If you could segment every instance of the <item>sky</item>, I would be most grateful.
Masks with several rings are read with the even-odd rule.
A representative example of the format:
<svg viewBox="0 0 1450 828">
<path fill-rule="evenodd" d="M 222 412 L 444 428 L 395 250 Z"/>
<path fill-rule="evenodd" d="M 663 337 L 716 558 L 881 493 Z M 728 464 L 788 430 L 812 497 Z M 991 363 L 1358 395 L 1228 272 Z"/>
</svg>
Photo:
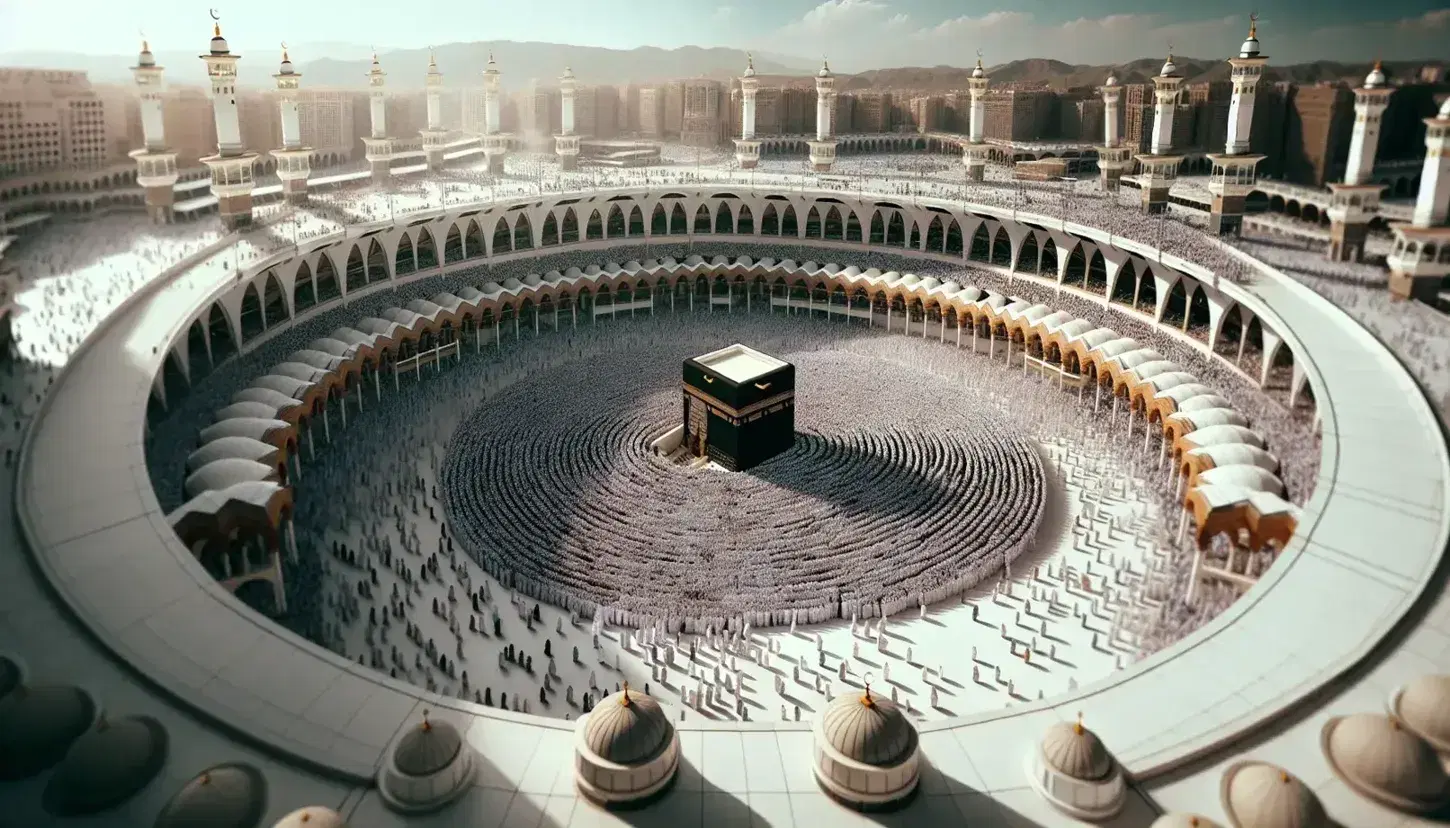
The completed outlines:
<svg viewBox="0 0 1450 828">
<path fill-rule="evenodd" d="M 335 53 L 372 46 L 383 52 L 451 42 L 529 40 L 627 49 L 639 46 L 727 46 L 816 60 L 827 55 L 838 72 L 895 66 L 971 65 L 979 48 L 989 65 L 1030 57 L 1047 57 L 1071 63 L 1109 64 L 1174 52 L 1187 57 L 1205 58 L 1236 52 L 1253 10 L 1259 13 L 1259 35 L 1265 52 L 1279 64 L 1311 60 L 1450 59 L 1450 7 L 1445 0 L 1246 0 L 1240 3 L 1127 0 L 801 0 L 431 0 L 407 5 L 371 0 L 76 0 L 0 0 L 0 51 L 66 51 L 105 55 L 132 53 L 143 31 L 157 51 L 205 45 L 210 36 L 209 4 L 214 4 L 234 51 L 273 50 L 282 41 Z"/>
</svg>

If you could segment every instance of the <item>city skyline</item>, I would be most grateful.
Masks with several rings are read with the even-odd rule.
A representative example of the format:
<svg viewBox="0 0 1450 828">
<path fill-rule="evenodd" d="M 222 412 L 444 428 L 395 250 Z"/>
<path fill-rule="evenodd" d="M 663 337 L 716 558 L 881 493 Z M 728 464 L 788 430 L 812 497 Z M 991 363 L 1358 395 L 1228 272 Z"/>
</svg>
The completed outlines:
<svg viewBox="0 0 1450 828">
<path fill-rule="evenodd" d="M 312 58 L 354 59 L 374 47 L 381 51 L 423 48 L 432 44 L 503 40 L 626 49 L 648 46 L 671 49 L 687 46 L 741 48 L 809 63 L 826 54 L 837 71 L 852 72 L 901 66 L 969 65 L 980 47 L 992 64 L 1027 58 L 1049 58 L 1071 63 L 1112 63 L 1174 50 L 1189 57 L 1207 57 L 1233 49 L 1246 31 L 1249 10 L 1230 3 L 1197 3 L 1191 13 L 1168 13 L 1142 0 L 1086 0 L 1067 9 L 1035 0 L 1005 10 L 992 0 L 846 0 L 763 2 L 759 0 L 706 0 L 682 4 L 641 0 L 625 16 L 607 5 L 568 0 L 535 8 L 436 0 L 430 14 L 381 19 L 352 13 L 356 8 L 333 2 L 298 5 L 272 0 L 258 0 L 243 7 L 217 7 L 227 36 L 238 52 L 273 51 L 282 40 L 313 50 Z M 1450 56 L 1450 8 L 1416 0 L 1390 0 L 1372 5 L 1333 1 L 1313 5 L 1273 0 L 1256 4 L 1266 48 L 1280 65 L 1315 60 L 1440 59 Z M 136 4 L 79 0 L 70 4 L 10 4 L 0 15 L 0 63 L 9 54 L 57 53 L 95 56 L 129 54 L 143 32 L 157 50 L 185 49 L 206 39 L 209 20 L 204 7 L 176 0 Z"/>
</svg>

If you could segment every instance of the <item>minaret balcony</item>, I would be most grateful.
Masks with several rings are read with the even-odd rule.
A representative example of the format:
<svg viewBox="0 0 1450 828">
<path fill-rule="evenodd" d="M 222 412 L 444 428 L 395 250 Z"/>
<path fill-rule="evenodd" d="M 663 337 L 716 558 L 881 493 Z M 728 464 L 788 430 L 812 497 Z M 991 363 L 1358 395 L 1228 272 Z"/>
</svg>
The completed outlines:
<svg viewBox="0 0 1450 828">
<path fill-rule="evenodd" d="M 754 169 L 758 164 L 762 144 L 761 140 L 738 138 L 734 139 L 736 160 L 741 169 Z"/>
<path fill-rule="evenodd" d="M 1208 155 L 1213 165 L 1208 187 L 1211 194 L 1223 196 L 1246 196 L 1256 185 L 1256 166 L 1266 156 L 1258 155 Z"/>
<path fill-rule="evenodd" d="M 1100 169 L 1128 170 L 1133 166 L 1133 153 L 1132 148 L 1123 146 L 1114 147 L 1100 146 L 1095 148 L 1098 154 L 1098 165 Z"/>
</svg>

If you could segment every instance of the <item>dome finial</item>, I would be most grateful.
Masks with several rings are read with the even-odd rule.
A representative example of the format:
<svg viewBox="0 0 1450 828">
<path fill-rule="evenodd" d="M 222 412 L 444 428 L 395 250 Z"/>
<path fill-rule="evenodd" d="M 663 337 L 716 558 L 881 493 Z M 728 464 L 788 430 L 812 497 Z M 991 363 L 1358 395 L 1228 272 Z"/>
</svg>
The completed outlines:
<svg viewBox="0 0 1450 828">
<path fill-rule="evenodd" d="M 748 68 L 753 68 L 753 54 L 747 51 L 747 64 Z"/>
<path fill-rule="evenodd" d="M 1082 722 L 1083 718 L 1082 712 L 1078 711 L 1076 715 L 1076 721 L 1073 727 L 1075 734 L 1079 735 L 1083 735 L 1085 730 Z"/>
<path fill-rule="evenodd" d="M 210 15 L 214 22 L 214 37 L 220 38 L 222 36 L 219 21 L 219 15 L 215 8 L 209 9 Z"/>
<path fill-rule="evenodd" d="M 626 680 L 623 685 L 622 695 L 619 703 L 621 706 L 628 707 L 632 702 L 629 695 L 629 684 Z"/>
<path fill-rule="evenodd" d="M 199 785 L 206 786 L 210 784 L 211 780 L 211 776 L 209 772 L 203 772 L 198 780 Z"/>
<path fill-rule="evenodd" d="M 872 697 L 869 680 L 864 682 L 864 693 L 861 699 L 861 704 L 866 707 L 870 708 L 875 706 L 874 698 Z"/>
<path fill-rule="evenodd" d="M 142 52 L 149 52 L 149 42 L 143 30 L 138 30 L 138 32 L 142 38 Z"/>
<path fill-rule="evenodd" d="M 420 726 L 420 730 L 427 731 L 431 730 L 431 724 L 428 717 L 430 711 L 425 708 L 422 712 L 422 722 Z"/>
<path fill-rule="evenodd" d="M 1374 63 L 1373 71 L 1378 72 L 1382 72 L 1382 60 L 1377 57 Z"/>
<path fill-rule="evenodd" d="M 282 62 L 285 63 L 289 62 L 290 60 L 288 53 L 288 48 L 285 42 L 281 42 L 282 54 Z"/>
<path fill-rule="evenodd" d="M 976 52 L 977 60 L 976 64 L 977 68 L 983 68 L 982 57 L 982 50 L 978 49 Z"/>
<path fill-rule="evenodd" d="M 1248 39 L 1256 39 L 1256 24 L 1258 17 L 1257 11 L 1250 14 L 1250 27 L 1248 35 Z"/>
<path fill-rule="evenodd" d="M 1291 779 L 1287 771 L 1280 769 L 1279 774 L 1280 782 L 1283 784 L 1290 784 Z"/>
</svg>

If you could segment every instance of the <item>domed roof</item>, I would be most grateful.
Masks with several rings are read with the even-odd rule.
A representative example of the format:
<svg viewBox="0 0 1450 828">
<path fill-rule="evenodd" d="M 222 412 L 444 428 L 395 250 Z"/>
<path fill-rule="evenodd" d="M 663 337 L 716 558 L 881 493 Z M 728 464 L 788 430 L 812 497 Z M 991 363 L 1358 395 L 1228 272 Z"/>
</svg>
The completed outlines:
<svg viewBox="0 0 1450 828">
<path fill-rule="evenodd" d="M 0 701 L 0 781 L 27 778 L 54 765 L 62 759 L 73 742 L 92 725 L 96 710 L 94 702 L 88 694 L 74 686 L 54 686 L 28 687 L 22 685 Z"/>
<path fill-rule="evenodd" d="M 971 78 L 978 79 L 985 78 L 986 76 L 985 70 L 979 53 L 976 64 L 971 74 Z"/>
<path fill-rule="evenodd" d="M 833 76 L 829 68 L 827 59 L 823 59 L 823 64 L 820 70 L 818 71 L 817 76 L 821 78 L 828 78 Z"/>
<path fill-rule="evenodd" d="M 329 808 L 318 806 L 310 806 L 293 811 L 274 824 L 271 828 L 348 828 L 341 815 Z"/>
<path fill-rule="evenodd" d="M 576 78 L 570 66 L 568 66 L 567 64 L 561 77 L 562 80 L 575 80 Z"/>
<path fill-rule="evenodd" d="M 744 73 L 744 77 L 755 77 L 756 71 L 753 65 L 753 55 L 747 52 L 747 67 Z"/>
<path fill-rule="evenodd" d="M 1110 73 L 1105 82 L 1104 85 L 1108 87 L 1116 87 L 1119 83 L 1115 73 Z"/>
<path fill-rule="evenodd" d="M 1446 97 L 1448 98 L 1443 102 L 1437 113 L 1437 117 L 1441 119 L 1450 119 L 1450 97 Z"/>
<path fill-rule="evenodd" d="M 1358 791 L 1395 808 L 1421 812 L 1439 805 L 1450 791 L 1450 780 L 1431 746 L 1393 718 L 1382 714 L 1366 713 L 1334 718 L 1325 724 L 1322 736 L 1322 746 L 1332 770 Z"/>
<path fill-rule="evenodd" d="M 1221 787 L 1222 804 L 1231 824 L 1236 828 L 1329 828 L 1330 822 L 1322 804 L 1314 793 L 1295 776 L 1276 766 L 1259 762 L 1244 762 L 1233 765 L 1225 772 Z"/>
<path fill-rule="evenodd" d="M 1405 726 L 1425 740 L 1439 752 L 1450 753 L 1450 675 L 1424 675 L 1410 681 L 1393 697 L 1391 711 Z"/>
<path fill-rule="evenodd" d="M 1170 54 L 1165 62 L 1162 66 L 1160 72 L 1160 77 L 1170 77 L 1175 76 L 1177 72 L 1177 68 L 1172 55 Z"/>
<path fill-rule="evenodd" d="M 156 719 L 142 716 L 123 718 L 111 723 L 103 719 L 76 740 L 47 783 L 43 796 L 43 805 L 49 814 L 66 817 L 93 814 L 117 806 L 140 792 L 160 771 L 167 757 L 168 737 L 164 728 Z"/>
<path fill-rule="evenodd" d="M 422 722 L 403 736 L 394 747 L 392 756 L 393 764 L 402 775 L 416 777 L 429 776 L 447 767 L 458 755 L 462 748 L 463 740 L 458 730 L 446 721 L 429 721 L 426 711 Z"/>
<path fill-rule="evenodd" d="M 497 66 L 492 51 L 489 55 L 484 72 L 486 74 L 497 74 L 498 72 Z"/>
<path fill-rule="evenodd" d="M 866 764 L 881 767 L 896 765 L 907 758 L 916 747 L 918 733 L 895 702 L 871 692 L 868 687 L 864 694 L 850 693 L 840 695 L 829 704 L 822 715 L 821 732 L 828 743 L 837 751 L 849 759 Z"/>
<path fill-rule="evenodd" d="M 656 757 L 669 742 L 673 733 L 673 727 L 657 701 L 647 695 L 626 688 L 622 691 L 611 695 L 600 701 L 579 725 L 584 744 L 594 754 L 607 761 L 622 765 L 642 764 Z"/>
<path fill-rule="evenodd" d="M 227 42 L 222 35 L 219 22 L 214 24 L 214 35 L 210 42 L 210 53 L 213 55 L 225 55 L 229 54 L 229 47 Z"/>
<path fill-rule="evenodd" d="M 158 816 L 153 828 L 191 828 L 202 825 L 212 828 L 257 828 L 266 809 L 266 782 L 260 772 L 248 765 L 230 763 L 212 767 L 191 780 L 169 801 Z"/>
<path fill-rule="evenodd" d="M 1239 56 L 1241 58 L 1257 58 L 1260 54 L 1260 45 L 1256 35 L 1256 25 L 1257 15 L 1250 15 L 1251 24 L 1248 35 L 1241 46 Z"/>
<path fill-rule="evenodd" d="M 1372 89 L 1384 87 L 1388 79 L 1382 69 L 1382 63 L 1377 59 L 1372 69 L 1365 78 L 1364 87 Z"/>
<path fill-rule="evenodd" d="M 8 658 L 0 656 L 0 700 L 2 700 L 19 686 L 21 677 L 19 666 L 15 662 Z"/>
<path fill-rule="evenodd" d="M 1220 828 L 1217 823 L 1199 815 L 1186 813 L 1168 813 L 1160 816 L 1151 823 L 1150 828 Z"/>
<path fill-rule="evenodd" d="M 1107 777 L 1113 770 L 1113 760 L 1099 738 L 1079 722 L 1070 724 L 1060 721 L 1049 728 L 1041 744 L 1042 755 L 1049 767 L 1072 778 L 1085 781 L 1100 781 Z"/>
<path fill-rule="evenodd" d="M 143 40 L 142 48 L 139 54 L 137 65 L 139 67 L 154 67 L 156 64 L 154 56 L 149 47 L 149 42 Z"/>
</svg>

